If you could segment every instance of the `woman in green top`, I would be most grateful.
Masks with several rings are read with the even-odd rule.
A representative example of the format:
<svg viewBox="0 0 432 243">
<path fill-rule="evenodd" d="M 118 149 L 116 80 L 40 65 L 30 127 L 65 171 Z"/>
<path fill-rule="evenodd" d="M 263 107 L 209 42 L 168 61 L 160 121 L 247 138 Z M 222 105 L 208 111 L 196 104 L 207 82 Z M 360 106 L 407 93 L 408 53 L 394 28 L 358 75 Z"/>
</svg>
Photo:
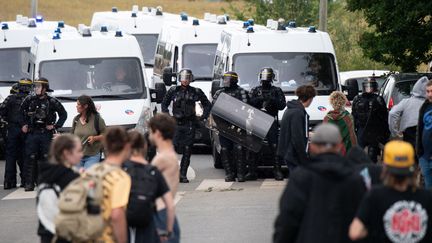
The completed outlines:
<svg viewBox="0 0 432 243">
<path fill-rule="evenodd" d="M 345 95 L 339 91 L 333 91 L 330 96 L 330 103 L 334 109 L 331 111 L 329 111 L 322 121 L 325 123 L 331 123 L 335 125 L 339 128 L 341 135 L 343 139 L 343 145 L 344 145 L 340 154 L 345 155 L 350 148 L 357 144 L 357 140 L 354 129 L 354 121 L 352 116 L 349 112 L 345 110 L 346 103 L 348 102 Z"/>
<path fill-rule="evenodd" d="M 101 161 L 102 145 L 103 134 L 106 128 L 105 122 L 96 109 L 95 105 L 91 97 L 84 95 L 78 97 L 76 109 L 79 114 L 75 117 L 73 121 L 71 133 L 79 137 L 83 147 L 83 153 L 84 155 L 80 163 L 80 167 L 87 169 L 91 166 Z"/>
</svg>

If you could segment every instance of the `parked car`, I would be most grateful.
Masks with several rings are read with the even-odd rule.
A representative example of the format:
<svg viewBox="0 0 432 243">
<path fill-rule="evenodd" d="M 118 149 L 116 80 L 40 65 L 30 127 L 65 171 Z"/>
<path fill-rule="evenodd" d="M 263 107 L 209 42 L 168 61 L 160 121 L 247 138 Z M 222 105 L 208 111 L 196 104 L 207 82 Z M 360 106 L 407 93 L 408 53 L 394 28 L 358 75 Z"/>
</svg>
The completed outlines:
<svg viewBox="0 0 432 243">
<path fill-rule="evenodd" d="M 380 91 L 380 94 L 384 99 L 389 110 L 394 106 L 399 103 L 402 99 L 410 97 L 412 89 L 417 80 L 423 76 L 427 76 L 430 80 L 432 77 L 432 73 L 399 73 L 397 74 L 392 74 L 388 76 L 383 85 Z"/>
<path fill-rule="evenodd" d="M 349 81 L 354 79 L 357 80 L 359 91 L 360 94 L 362 91 L 362 83 L 372 76 L 375 76 L 379 86 L 380 89 L 384 83 L 389 72 L 388 70 L 356 70 L 354 71 L 348 71 L 340 72 L 340 82 L 342 86 L 346 86 Z"/>
</svg>

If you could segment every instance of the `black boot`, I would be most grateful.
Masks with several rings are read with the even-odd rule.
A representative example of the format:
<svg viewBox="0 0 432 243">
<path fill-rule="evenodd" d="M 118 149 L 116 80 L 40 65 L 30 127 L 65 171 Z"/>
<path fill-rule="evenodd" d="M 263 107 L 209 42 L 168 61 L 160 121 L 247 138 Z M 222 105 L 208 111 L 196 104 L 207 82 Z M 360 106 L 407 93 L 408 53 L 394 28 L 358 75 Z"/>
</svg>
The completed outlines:
<svg viewBox="0 0 432 243">
<path fill-rule="evenodd" d="M 248 156 L 248 171 L 246 175 L 245 176 L 245 180 L 250 181 L 258 180 L 257 179 L 258 177 L 256 172 L 257 166 L 257 162 L 256 157 L 257 159 L 257 154 L 251 151 L 249 151 L 247 152 Z"/>
<path fill-rule="evenodd" d="M 37 165 L 35 164 L 37 163 L 36 159 L 36 155 L 32 154 L 30 157 L 30 158 L 24 166 L 25 179 L 24 190 L 27 191 L 34 191 L 35 185 L 35 170 Z"/>
<path fill-rule="evenodd" d="M 182 159 L 180 165 L 180 183 L 189 183 L 189 181 L 187 178 L 187 171 L 190 164 L 191 150 L 190 146 L 185 146 L 183 153 Z"/>
<path fill-rule="evenodd" d="M 15 188 L 16 188 L 16 182 L 4 182 L 4 190 L 9 190 Z"/>
<path fill-rule="evenodd" d="M 225 180 L 226 182 L 230 182 L 235 181 L 235 175 L 234 175 L 230 161 L 230 159 L 229 152 L 227 148 L 222 147 L 221 150 L 221 162 L 224 168 L 226 176 L 225 175 Z"/>
<path fill-rule="evenodd" d="M 240 182 L 245 182 L 246 178 L 245 180 L 246 169 L 243 153 L 244 152 L 241 146 L 242 145 L 236 145 L 235 147 L 236 157 L 237 155 L 236 161 L 237 159 L 237 181 Z"/>
<path fill-rule="evenodd" d="M 279 157 L 276 153 L 277 145 L 275 144 L 272 145 L 272 150 L 274 161 L 274 172 L 273 170 L 275 180 L 280 181 L 284 179 L 284 176 L 281 169 L 281 161 Z"/>
<path fill-rule="evenodd" d="M 35 186 L 34 183 L 26 183 L 24 187 L 24 190 L 27 191 L 34 191 Z"/>
</svg>

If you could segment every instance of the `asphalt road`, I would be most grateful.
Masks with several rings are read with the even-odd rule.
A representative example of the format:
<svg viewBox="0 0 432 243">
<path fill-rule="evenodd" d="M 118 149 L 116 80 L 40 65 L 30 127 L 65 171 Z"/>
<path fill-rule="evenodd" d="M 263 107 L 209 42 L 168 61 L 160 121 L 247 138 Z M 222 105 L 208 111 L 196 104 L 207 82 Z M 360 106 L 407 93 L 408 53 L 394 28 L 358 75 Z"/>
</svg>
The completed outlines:
<svg viewBox="0 0 432 243">
<path fill-rule="evenodd" d="M 176 199 L 177 205 L 176 209 L 181 229 L 181 238 L 184 243 L 200 243 L 204 242 L 211 243 L 234 242 L 262 243 L 271 242 L 274 220 L 277 214 L 279 197 L 287 181 L 277 182 L 272 179 L 263 179 L 253 182 L 237 183 L 224 183 L 224 171 L 213 168 L 210 155 L 193 155 L 191 165 L 193 169 L 188 171 L 188 177 L 193 179 L 189 184 L 181 184 Z M 24 192 L 20 189 L 16 190 L 5 190 L 0 186 L 0 214 L 2 218 L 2 223 L 0 229 L 0 241 L 5 243 L 34 242 L 39 241 L 36 234 L 37 218 L 35 207 L 35 192 Z M 0 161 L 0 167 L 1 185 L 3 185 L 4 161 Z"/>
</svg>

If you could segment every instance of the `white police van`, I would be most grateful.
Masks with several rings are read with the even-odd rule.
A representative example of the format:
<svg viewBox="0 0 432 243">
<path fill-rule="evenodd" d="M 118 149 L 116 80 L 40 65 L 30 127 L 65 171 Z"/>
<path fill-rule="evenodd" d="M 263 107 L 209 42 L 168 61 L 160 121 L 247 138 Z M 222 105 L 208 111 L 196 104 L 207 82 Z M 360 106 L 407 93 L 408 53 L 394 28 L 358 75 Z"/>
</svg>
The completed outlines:
<svg viewBox="0 0 432 243">
<path fill-rule="evenodd" d="M 204 19 L 192 19 L 182 13 L 180 21 L 165 24 L 159 37 L 155 57 L 154 76 L 153 76 L 155 84 L 163 81 L 168 87 L 176 84 L 175 74 L 183 68 L 188 68 L 192 70 L 194 77 L 194 81 L 191 86 L 199 88 L 204 92 L 209 99 L 211 99 L 210 91 L 212 78 L 213 64 L 215 54 L 222 30 L 236 26 L 240 26 L 241 22 L 237 21 L 228 21 L 227 16 L 217 16 L 213 14 L 206 13 Z M 208 129 L 202 126 L 196 132 L 195 139 L 196 143 L 201 143 L 210 145 L 210 138 Z M 198 116 L 202 115 L 202 108 L 199 102 L 197 102 L 196 109 Z"/>
<path fill-rule="evenodd" d="M 141 12 L 138 5 L 134 5 L 131 11 L 120 11 L 115 7 L 113 7 L 111 12 L 95 12 L 92 17 L 91 26 L 92 30 L 98 30 L 103 26 L 107 26 L 108 29 L 114 31 L 121 30 L 136 37 L 141 48 L 146 68 L 146 73 L 147 77 L 150 82 L 150 87 L 154 87 L 152 80 L 153 73 L 154 59 L 155 52 L 158 38 L 162 28 L 163 24 L 169 21 L 175 21 L 179 19 L 179 15 L 163 12 L 161 7 L 153 8 L 143 7 Z"/>
<path fill-rule="evenodd" d="M 68 118 L 65 124 L 66 129 L 71 127 L 73 118 L 76 114 L 76 98 L 81 95 L 89 95 L 94 99 L 96 107 L 108 126 L 119 125 L 129 128 L 144 127 L 144 122 L 152 116 L 151 109 L 151 101 L 160 102 L 164 93 L 156 94 L 148 88 L 148 83 L 144 74 L 144 61 L 136 38 L 130 35 L 124 34 L 120 31 L 113 32 L 103 28 L 99 31 L 91 31 L 89 27 L 81 25 L 78 32 L 72 33 L 61 33 L 53 36 L 39 35 L 35 37 L 31 50 L 30 66 L 33 70 L 35 78 L 44 77 L 49 80 L 50 88 L 55 91 L 51 94 L 60 100 L 68 112 Z M 165 85 L 161 84 L 162 93 L 165 89 Z"/>
<path fill-rule="evenodd" d="M 310 124 L 314 125 L 322 121 L 327 112 L 331 110 L 329 99 L 331 92 L 342 89 L 339 83 L 339 73 L 334 48 L 328 33 L 317 31 L 315 27 L 303 28 L 297 28 L 295 22 L 290 22 L 287 28 L 276 21 L 269 20 L 266 28 L 250 26 L 245 29 L 228 29 L 223 31 L 218 45 L 214 62 L 212 92 L 213 94 L 221 85 L 222 74 L 227 71 L 234 71 L 238 73 L 240 86 L 248 91 L 261 84 L 258 78 L 261 68 L 270 67 L 275 71 L 276 76 L 273 84 L 281 88 L 285 94 L 287 101 L 296 99 L 295 92 L 296 88 L 302 85 L 311 84 L 316 88 L 317 94 L 310 107 L 306 109 L 310 117 Z M 213 155 L 215 159 L 215 167 L 219 167 L 219 145 L 213 136 Z M 279 118 L 281 119 L 284 111 L 279 111 Z"/>
<path fill-rule="evenodd" d="M 192 70 L 195 80 L 191 85 L 202 89 L 208 98 L 211 98 L 210 94 L 214 59 L 218 42 L 220 41 L 221 33 L 224 29 L 233 28 L 236 26 L 241 26 L 241 22 L 237 21 L 229 21 L 225 15 L 217 16 L 213 14 L 206 13 L 203 19 L 192 19 L 183 13 L 178 21 L 174 22 L 169 22 L 163 26 L 158 42 L 155 55 L 154 78 L 155 82 L 164 82 L 169 86 L 172 84 L 171 77 L 183 68 L 188 68 Z"/>
<path fill-rule="evenodd" d="M 32 78 L 28 64 L 30 49 L 34 36 L 38 34 L 53 34 L 58 28 L 63 32 L 76 32 L 76 28 L 64 24 L 63 20 L 59 22 L 51 21 L 44 21 L 43 17 L 39 16 L 36 18 L 30 18 L 21 15 L 17 15 L 16 21 L 8 21 L 0 23 L 1 28 L 0 37 L 0 103 L 9 95 L 11 86 L 22 78 Z"/>
</svg>

